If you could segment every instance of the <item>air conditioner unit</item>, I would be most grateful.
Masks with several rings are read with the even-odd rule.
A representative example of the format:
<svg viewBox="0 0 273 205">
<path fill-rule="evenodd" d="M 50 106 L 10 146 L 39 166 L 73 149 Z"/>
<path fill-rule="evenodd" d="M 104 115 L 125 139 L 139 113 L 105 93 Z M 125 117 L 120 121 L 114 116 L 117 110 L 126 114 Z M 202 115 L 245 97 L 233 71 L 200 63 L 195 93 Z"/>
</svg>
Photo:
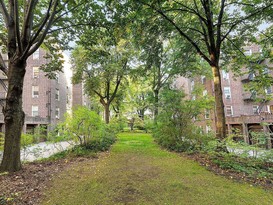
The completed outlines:
<svg viewBox="0 0 273 205">
<path fill-rule="evenodd" d="M 226 99 L 231 99 L 231 95 L 226 95 Z"/>
</svg>

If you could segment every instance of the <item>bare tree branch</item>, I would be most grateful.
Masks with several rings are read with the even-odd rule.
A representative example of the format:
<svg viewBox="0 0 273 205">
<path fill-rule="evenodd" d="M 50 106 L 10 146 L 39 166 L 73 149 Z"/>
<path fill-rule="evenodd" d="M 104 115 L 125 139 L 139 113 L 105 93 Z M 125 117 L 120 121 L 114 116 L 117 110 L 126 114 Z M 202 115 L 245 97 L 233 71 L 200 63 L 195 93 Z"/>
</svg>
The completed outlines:
<svg viewBox="0 0 273 205">
<path fill-rule="evenodd" d="M 232 32 L 235 27 L 244 21 L 247 20 L 252 17 L 259 13 L 264 11 L 273 6 L 273 3 L 269 4 L 266 6 L 258 9 L 254 12 L 248 15 L 232 24 L 230 28 L 226 33 L 227 34 L 224 34 L 221 40 L 222 41 L 224 41 L 227 36 Z"/>
<path fill-rule="evenodd" d="M 47 26 L 46 24 L 45 27 L 39 38 L 38 42 L 32 47 L 26 55 L 27 55 L 27 57 L 34 53 L 40 46 L 43 42 L 43 41 L 45 38 L 48 32 L 48 31 L 52 25 L 55 16 L 58 3 L 58 0 L 55 0 L 55 1 L 53 5 L 51 15 L 50 14 L 49 18 L 47 22 Z M 32 39 L 35 40 L 35 38 Z"/>
<path fill-rule="evenodd" d="M 38 0 L 29 0 L 25 7 L 26 9 L 25 13 L 26 12 L 24 20 L 24 23 L 22 29 L 22 43 L 24 47 L 24 49 L 26 49 L 25 46 L 26 47 L 30 39 L 31 31 L 33 27 L 33 23 L 34 9 L 38 2 Z"/>
<path fill-rule="evenodd" d="M 9 17 L 8 11 L 5 4 L 3 0 L 0 0 L 0 11 L 4 19 L 4 20 L 7 28 L 9 24 L 10 15 Z"/>
<path fill-rule="evenodd" d="M 151 5 L 141 1 L 139 2 L 142 3 L 142 4 L 147 6 L 158 13 L 168 21 L 172 24 L 179 33 L 179 34 L 185 38 L 186 38 L 187 41 L 191 43 L 196 50 L 199 55 L 206 61 L 211 65 L 212 63 L 210 59 L 205 55 L 206 54 L 202 52 L 200 48 L 187 34 L 182 31 L 180 27 L 178 27 L 178 25 L 170 18 L 160 10 Z"/>
<path fill-rule="evenodd" d="M 16 0 L 14 0 L 14 18 L 16 38 L 18 49 L 21 54 L 22 50 L 22 47 L 20 35 L 19 20 L 19 16 L 18 1 Z"/>
<path fill-rule="evenodd" d="M 8 69 L 4 61 L 2 54 L 0 54 L 0 70 L 2 70 L 6 76 L 8 72 L 7 73 Z"/>
</svg>

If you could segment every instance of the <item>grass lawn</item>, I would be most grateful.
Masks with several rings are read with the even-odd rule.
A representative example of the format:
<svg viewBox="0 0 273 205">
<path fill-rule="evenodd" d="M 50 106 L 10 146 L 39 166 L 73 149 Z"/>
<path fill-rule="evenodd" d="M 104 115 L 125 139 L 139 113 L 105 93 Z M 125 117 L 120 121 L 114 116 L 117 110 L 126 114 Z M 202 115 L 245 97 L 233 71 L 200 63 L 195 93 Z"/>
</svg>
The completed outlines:
<svg viewBox="0 0 273 205">
<path fill-rule="evenodd" d="M 103 156 L 95 161 L 86 162 L 71 167 L 60 175 L 55 177 L 52 186 L 46 193 L 43 204 L 66 205 L 64 204 L 79 205 L 89 205 L 96 204 L 101 205 L 110 204 L 137 204 L 141 205 L 148 204 L 156 204 L 160 205 L 164 204 L 173 205 L 182 204 L 189 205 L 193 204 L 200 205 L 238 205 L 242 204 L 251 205 L 273 205 L 273 191 L 268 191 L 246 184 L 238 183 L 216 175 L 208 171 L 194 162 L 182 157 L 177 154 L 162 150 L 154 143 L 150 134 L 123 133 L 119 134 L 118 141 L 112 148 L 110 153 Z"/>
</svg>

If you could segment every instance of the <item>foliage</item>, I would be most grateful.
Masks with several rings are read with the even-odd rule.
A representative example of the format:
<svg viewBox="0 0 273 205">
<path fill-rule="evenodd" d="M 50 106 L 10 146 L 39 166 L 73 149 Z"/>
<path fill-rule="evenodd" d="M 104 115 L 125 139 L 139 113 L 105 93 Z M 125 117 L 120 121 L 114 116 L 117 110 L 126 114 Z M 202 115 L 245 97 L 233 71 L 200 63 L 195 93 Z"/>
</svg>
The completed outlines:
<svg viewBox="0 0 273 205">
<path fill-rule="evenodd" d="M 28 134 L 22 133 L 21 138 L 21 146 L 24 148 L 28 146 L 29 145 L 33 144 L 35 140 L 33 135 L 32 134 Z"/>
<path fill-rule="evenodd" d="M 0 132 L 0 150 L 3 150 L 4 142 L 4 133 Z"/>
<path fill-rule="evenodd" d="M 66 174 L 54 180 L 51 187 L 45 194 L 44 203 L 49 205 L 58 204 L 126 204 L 196 204 L 209 205 L 214 204 L 229 205 L 234 204 L 247 205 L 252 204 L 267 205 L 271 204 L 273 197 L 271 190 L 267 190 L 245 183 L 239 183 L 214 174 L 205 169 L 193 161 L 188 159 L 182 155 L 175 154 L 159 148 L 153 141 L 154 141 L 150 134 L 138 133 L 123 133 L 118 135 L 118 140 L 111 150 L 111 154 L 106 156 L 100 156 L 99 160 L 91 161 L 89 164 L 84 161 L 73 165 L 66 170 Z"/>
<path fill-rule="evenodd" d="M 246 157 L 241 157 L 231 153 L 218 152 L 217 154 L 216 152 L 212 154 L 211 153 L 210 157 L 213 163 L 214 163 L 223 169 L 229 169 L 233 170 L 237 172 L 243 172 L 247 174 L 249 176 L 257 178 L 264 178 L 273 179 L 273 170 L 272 166 L 273 166 L 272 162 L 267 162 L 262 159 L 257 159 Z"/>
<path fill-rule="evenodd" d="M 155 129 L 154 137 L 158 143 L 162 146 L 171 150 L 180 151 L 178 152 L 186 151 L 190 151 L 199 150 L 205 147 L 209 142 L 213 140 L 212 136 L 203 134 L 200 129 L 199 129 L 193 125 L 193 118 L 202 112 L 203 109 L 211 107 L 211 103 L 210 99 L 197 99 L 193 101 L 183 99 L 185 96 L 185 94 L 179 91 L 175 90 L 165 90 L 162 97 L 162 110 L 159 115 Z"/>
<path fill-rule="evenodd" d="M 79 106 L 79 107 L 73 109 L 72 114 L 67 113 L 65 117 L 65 121 L 59 125 L 59 130 L 58 130 L 60 134 L 78 141 L 81 145 L 86 145 L 91 138 L 94 137 L 100 136 L 103 124 L 101 119 L 100 116 L 93 111 L 89 110 L 88 108 Z"/>
<path fill-rule="evenodd" d="M 61 139 L 72 139 L 78 142 L 82 146 L 86 148 L 91 145 L 89 144 L 100 142 L 102 145 L 102 147 L 106 147 L 107 142 L 111 139 L 115 139 L 115 136 L 117 132 L 117 129 L 112 129 L 116 126 L 113 124 L 106 125 L 101 119 L 99 115 L 93 111 L 89 110 L 88 108 L 79 106 L 79 107 L 73 109 L 72 114 L 66 114 L 65 121 L 58 126 L 58 131 Z"/>
</svg>

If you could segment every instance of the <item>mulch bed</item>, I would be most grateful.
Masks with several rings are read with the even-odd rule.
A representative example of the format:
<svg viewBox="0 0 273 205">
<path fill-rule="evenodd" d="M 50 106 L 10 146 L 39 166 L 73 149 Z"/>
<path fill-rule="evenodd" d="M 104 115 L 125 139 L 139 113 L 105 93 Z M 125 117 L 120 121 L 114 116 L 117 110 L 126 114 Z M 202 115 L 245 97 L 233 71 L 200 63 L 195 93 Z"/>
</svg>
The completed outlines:
<svg viewBox="0 0 273 205">
<path fill-rule="evenodd" d="M 206 169 L 207 169 L 218 175 L 220 175 L 233 180 L 241 182 L 247 182 L 255 186 L 260 186 L 266 189 L 273 189 L 273 179 L 263 178 L 256 178 L 252 176 L 246 175 L 245 173 L 241 172 L 237 172 L 233 170 L 229 169 L 223 169 L 218 166 L 212 162 L 208 155 L 203 154 L 199 154 L 195 153 L 197 154 L 188 154 L 190 155 L 182 154 L 182 155 L 188 158 L 197 162 L 202 166 L 206 167 Z"/>
<path fill-rule="evenodd" d="M 30 163 L 24 165 L 22 170 L 15 173 L 0 175 L 0 205 L 33 205 L 37 205 L 43 196 L 43 192 L 49 185 L 54 175 L 56 175 L 73 164 L 82 161 L 86 160 L 90 160 L 90 158 L 74 158 L 72 159 L 63 159 L 55 161 Z"/>
</svg>

